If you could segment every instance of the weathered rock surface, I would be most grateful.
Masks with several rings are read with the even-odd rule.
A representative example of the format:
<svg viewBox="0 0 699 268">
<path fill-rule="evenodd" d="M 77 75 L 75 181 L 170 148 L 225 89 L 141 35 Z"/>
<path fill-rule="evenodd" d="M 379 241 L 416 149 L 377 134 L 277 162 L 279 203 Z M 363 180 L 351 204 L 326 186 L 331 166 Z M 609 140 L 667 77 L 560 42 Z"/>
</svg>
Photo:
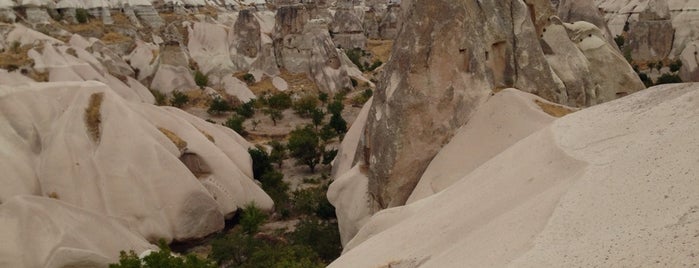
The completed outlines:
<svg viewBox="0 0 699 268">
<path fill-rule="evenodd" d="M 365 49 L 367 38 L 364 31 L 362 22 L 355 13 L 353 7 L 349 7 L 345 8 L 337 8 L 333 21 L 329 26 L 333 41 L 338 47 L 346 49 L 352 49 L 354 48 Z"/>
<path fill-rule="evenodd" d="M 119 250 L 132 249 L 141 250 L 148 246 L 146 241 L 154 242 L 161 238 L 167 241 L 197 239 L 222 229 L 226 218 L 251 201 L 264 209 L 271 209 L 273 202 L 252 179 L 251 161 L 247 152 L 248 143 L 228 128 L 208 123 L 176 108 L 154 106 L 135 99 L 129 101 L 120 96 L 122 92 L 99 82 L 74 82 L 30 83 L 26 81 L 9 86 L 0 84 L 0 125 L 1 155 L 6 156 L 1 163 L 0 213 L 12 214 L 1 219 L 3 244 L 0 248 L 0 262 L 22 266 L 63 267 L 75 262 L 99 266 L 116 260 Z M 75 79 L 70 72 L 81 65 L 62 65 L 53 46 L 45 46 L 37 65 L 49 69 L 54 80 Z M 42 213 L 42 221 L 18 225 L 17 222 L 27 222 L 30 213 Z M 42 234 L 36 230 L 45 230 L 47 226 L 64 231 L 66 235 Z M 79 75 L 92 75 L 83 67 Z M 80 228 L 87 220 L 93 227 Z M 100 241 L 97 245 L 80 241 Z M 36 229 L 36 224 L 42 224 L 43 228 Z M 139 83 L 132 79 L 128 84 Z"/>
<path fill-rule="evenodd" d="M 554 15 L 546 18 L 545 14 L 555 14 L 550 2 L 528 4 L 518 0 L 512 1 L 480 3 L 467 1 L 450 1 L 412 2 L 402 33 L 397 39 L 391 59 L 384 68 L 362 137 L 357 148 L 358 153 L 350 164 L 341 159 L 334 164 L 346 167 L 363 166 L 363 176 L 368 177 L 369 213 L 405 204 L 433 157 L 450 141 L 457 130 L 472 120 L 475 112 L 494 90 L 511 87 L 536 94 L 548 100 L 573 106 L 587 106 L 609 101 L 644 88 L 634 71 L 617 50 L 607 42 L 600 29 L 587 22 L 564 24 Z M 335 199 L 345 199 L 340 191 Z M 353 236 L 348 233 L 342 237 Z"/>
<path fill-rule="evenodd" d="M 389 209 L 374 215 L 349 245 L 354 245 L 329 267 L 372 267 L 395 266 L 416 267 L 517 267 L 666 266 L 677 267 L 697 265 L 697 259 L 692 257 L 699 243 L 695 236 L 699 223 L 696 219 L 699 212 L 698 182 L 699 138 L 685 134 L 699 131 L 699 86 L 695 83 L 655 87 L 617 100 L 580 111 L 557 120 L 499 153 L 439 193 L 406 206 Z"/>
<path fill-rule="evenodd" d="M 684 0 L 651 0 L 647 1 L 629 0 L 595 0 L 595 4 L 605 13 L 606 20 L 613 35 L 622 35 L 626 26 L 628 30 L 627 42 L 633 49 L 632 55 L 634 60 L 641 61 L 656 60 L 664 56 L 670 59 L 681 59 L 684 65 L 681 73 L 684 81 L 697 81 L 695 77 L 687 74 L 697 71 L 686 66 L 692 66 L 691 62 L 686 62 L 683 53 L 686 49 L 699 39 L 699 2 Z"/>
</svg>

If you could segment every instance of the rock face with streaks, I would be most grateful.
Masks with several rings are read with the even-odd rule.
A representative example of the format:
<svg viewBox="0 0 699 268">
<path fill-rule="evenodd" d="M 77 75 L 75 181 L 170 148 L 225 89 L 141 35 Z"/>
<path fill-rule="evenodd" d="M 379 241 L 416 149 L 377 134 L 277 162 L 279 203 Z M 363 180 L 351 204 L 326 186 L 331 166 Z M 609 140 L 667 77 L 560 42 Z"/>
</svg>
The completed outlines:
<svg viewBox="0 0 699 268">
<path fill-rule="evenodd" d="M 694 75 L 697 71 L 696 62 L 690 54 L 695 50 L 695 46 L 699 39 L 699 2 L 684 0 L 650 0 L 646 1 L 630 0 L 595 0 L 595 3 L 603 13 L 613 36 L 621 35 L 626 37 L 627 45 L 632 50 L 631 54 L 634 60 L 638 62 L 679 59 L 684 63 L 680 74 L 684 81 L 699 81 L 699 77 Z"/>
<path fill-rule="evenodd" d="M 548 1 L 535 2 L 511 0 L 494 2 L 464 1 L 435 1 L 410 3 L 400 36 L 396 39 L 391 59 L 384 68 L 362 135 L 358 140 L 356 153 L 349 166 L 360 166 L 352 172 L 367 178 L 367 192 L 358 197 L 356 187 L 346 193 L 356 198 L 348 198 L 340 189 L 332 194 L 335 200 L 365 200 L 363 214 L 405 204 L 432 159 L 460 128 L 469 122 L 478 108 L 492 92 L 511 87 L 540 96 L 550 101 L 575 106 L 588 106 L 612 100 L 644 88 L 638 77 L 616 48 L 608 42 L 600 29 L 590 23 L 584 22 L 565 24 L 558 19 L 552 6 Z M 344 230 L 356 230 L 361 223 L 340 220 L 340 225 L 355 226 Z M 343 242 L 355 235 L 350 232 L 344 234 Z M 360 221 L 362 216 L 349 217 Z M 337 165 L 348 166 L 342 160 Z M 339 179 L 344 174 L 335 174 Z"/>
</svg>

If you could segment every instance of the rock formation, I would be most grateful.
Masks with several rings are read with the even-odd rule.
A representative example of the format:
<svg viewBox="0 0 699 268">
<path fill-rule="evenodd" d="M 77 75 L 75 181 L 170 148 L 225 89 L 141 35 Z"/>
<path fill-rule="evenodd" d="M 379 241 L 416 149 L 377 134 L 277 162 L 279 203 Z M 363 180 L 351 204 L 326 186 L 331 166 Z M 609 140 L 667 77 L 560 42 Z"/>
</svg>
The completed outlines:
<svg viewBox="0 0 699 268">
<path fill-rule="evenodd" d="M 536 94 L 550 101 L 575 106 L 588 106 L 612 100 L 644 88 L 638 77 L 616 48 L 609 44 L 599 28 L 587 22 L 564 24 L 555 16 L 546 18 L 544 14 L 555 14 L 549 2 L 529 4 L 515 0 L 498 2 L 449 1 L 413 2 L 401 33 L 397 39 L 391 59 L 384 68 L 363 133 L 350 166 L 360 166 L 359 173 L 368 179 L 368 200 L 361 206 L 369 206 L 369 213 L 387 208 L 404 205 L 412 193 L 430 162 L 459 129 L 473 119 L 474 113 L 493 91 L 510 87 Z M 328 195 L 333 200 L 346 200 L 357 193 L 338 190 Z M 341 220 L 341 229 L 351 230 L 362 224 Z M 353 213 L 344 211 L 338 203 L 338 214 Z M 354 234 L 347 233 L 342 235 L 345 241 Z M 335 165 L 348 166 L 340 160 Z M 344 174 L 335 174 L 339 179 Z"/>
<path fill-rule="evenodd" d="M 681 59 L 684 65 L 680 74 L 685 81 L 697 81 L 697 77 L 690 75 L 698 70 L 692 68 L 691 59 L 684 56 L 691 52 L 685 53 L 686 49 L 692 50 L 693 43 L 699 40 L 699 34 L 696 30 L 699 26 L 699 20 L 695 19 L 699 16 L 699 2 L 694 1 L 656 0 L 642 1 L 624 0 L 620 1 L 604 0 L 595 0 L 595 4 L 605 13 L 606 20 L 613 35 L 625 35 L 627 43 L 633 51 L 631 54 L 634 60 L 639 62 L 654 61 L 661 59 Z"/>
<path fill-rule="evenodd" d="M 479 267 L 664 266 L 677 267 L 697 265 L 697 259 L 692 257 L 699 243 L 695 236 L 699 223 L 696 219 L 699 214 L 698 182 L 699 140 L 685 133 L 699 132 L 699 89 L 695 83 L 655 87 L 618 100 L 580 111 L 536 128 L 541 129 L 514 144 L 458 179 L 455 183 L 439 193 L 405 206 L 382 211 L 371 218 L 339 258 L 329 267 Z M 528 109 L 533 116 L 537 107 L 513 97 L 502 97 L 517 109 Z M 463 160 L 458 157 L 443 159 L 454 166 Z M 499 93 L 513 95 L 512 90 Z"/>
</svg>

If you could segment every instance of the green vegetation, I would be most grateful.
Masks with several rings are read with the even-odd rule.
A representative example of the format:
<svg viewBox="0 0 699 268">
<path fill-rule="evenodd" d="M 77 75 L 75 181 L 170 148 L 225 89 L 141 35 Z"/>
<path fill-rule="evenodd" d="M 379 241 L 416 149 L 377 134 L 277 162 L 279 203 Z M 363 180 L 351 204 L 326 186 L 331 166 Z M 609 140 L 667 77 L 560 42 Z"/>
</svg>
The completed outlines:
<svg viewBox="0 0 699 268">
<path fill-rule="evenodd" d="M 267 215 L 263 213 L 260 209 L 256 207 L 254 203 L 250 203 L 243 209 L 242 214 L 240 221 L 240 224 L 244 233 L 252 235 L 256 234 L 258 232 L 261 225 L 267 218 Z"/>
<path fill-rule="evenodd" d="M 151 94 L 154 96 L 155 102 L 156 105 L 161 106 L 167 105 L 167 99 L 166 95 L 161 92 L 157 90 L 150 90 Z"/>
<path fill-rule="evenodd" d="M 625 39 L 624 36 L 621 35 L 617 35 L 614 39 L 615 42 L 620 49 L 624 47 L 625 43 Z"/>
<path fill-rule="evenodd" d="M 315 172 L 315 167 L 320 161 L 322 151 L 319 147 L 320 142 L 318 135 L 310 125 L 303 128 L 298 128 L 291 132 L 288 144 L 290 155 L 297 159 L 297 164 L 307 165 L 312 173 Z"/>
<path fill-rule="evenodd" d="M 365 52 L 361 49 L 357 48 L 353 48 L 353 49 L 346 50 L 345 53 L 352 63 L 358 67 L 360 71 L 364 72 L 364 66 L 361 61 L 361 59 L 365 54 Z"/>
<path fill-rule="evenodd" d="M 160 240 L 159 244 L 160 250 L 152 253 L 142 259 L 139 258 L 134 251 L 127 252 L 123 251 L 120 252 L 120 259 L 118 263 L 109 265 L 109 268 L 214 268 L 216 267 L 214 263 L 208 260 L 201 259 L 195 255 L 191 254 L 183 256 L 174 256 L 164 240 Z"/>
<path fill-rule="evenodd" d="M 223 125 L 233 130 L 237 133 L 244 136 L 248 134 L 247 133 L 243 125 L 245 118 L 238 115 L 232 115 L 232 116 L 228 118 L 226 122 Z"/>
<path fill-rule="evenodd" d="M 201 72 L 202 71 L 197 70 L 194 75 L 194 79 L 197 86 L 198 86 L 202 89 L 207 86 L 209 82 L 208 78 L 209 77 Z"/>
<path fill-rule="evenodd" d="M 255 83 L 256 81 L 255 76 L 250 73 L 246 73 L 243 77 L 244 82 L 245 82 L 249 85 L 251 85 Z"/>
<path fill-rule="evenodd" d="M 311 118 L 314 111 L 318 105 L 319 100 L 314 95 L 308 94 L 302 97 L 293 103 L 293 109 L 300 117 L 305 118 Z"/>
<path fill-rule="evenodd" d="M 254 99 L 242 104 L 235 109 L 235 112 L 239 115 L 245 118 L 251 118 L 254 116 L 255 110 L 255 101 Z"/>
<path fill-rule="evenodd" d="M 76 12 L 75 17 L 78 23 L 83 24 L 87 23 L 88 22 L 89 14 L 86 9 L 81 8 L 77 8 L 75 12 Z"/>
<path fill-rule="evenodd" d="M 175 107 L 181 108 L 189 102 L 189 96 L 179 91 L 176 90 L 172 92 L 172 96 L 170 100 L 171 105 Z"/>
<path fill-rule="evenodd" d="M 679 60 L 672 61 L 669 66 L 671 72 L 675 73 L 679 71 L 683 65 L 682 61 L 678 59 Z"/>
<path fill-rule="evenodd" d="M 209 114 L 214 115 L 220 115 L 224 113 L 232 110 L 232 108 L 229 102 L 218 96 L 211 100 L 210 105 L 207 111 Z"/>
<path fill-rule="evenodd" d="M 272 148 L 269 158 L 270 162 L 274 163 L 278 165 L 278 169 L 282 167 L 283 160 L 287 157 L 287 146 L 277 141 L 271 141 L 269 144 Z"/>
<path fill-rule="evenodd" d="M 363 93 L 356 96 L 352 99 L 352 104 L 356 106 L 363 106 L 373 95 L 373 91 L 370 89 L 366 89 L 362 92 Z"/>
<path fill-rule="evenodd" d="M 657 85 L 666 84 L 677 83 L 681 83 L 683 82 L 679 75 L 675 74 L 670 74 L 664 73 L 666 74 L 662 74 L 657 80 L 655 84 Z"/>
</svg>

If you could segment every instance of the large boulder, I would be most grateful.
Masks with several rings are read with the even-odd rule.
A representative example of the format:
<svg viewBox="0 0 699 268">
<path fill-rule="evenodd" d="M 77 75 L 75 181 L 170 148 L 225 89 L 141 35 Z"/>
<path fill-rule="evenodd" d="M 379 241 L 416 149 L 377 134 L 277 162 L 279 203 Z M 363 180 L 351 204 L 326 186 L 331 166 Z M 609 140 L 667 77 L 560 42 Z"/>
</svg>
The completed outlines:
<svg viewBox="0 0 699 268">
<path fill-rule="evenodd" d="M 339 47 L 347 49 L 355 49 L 353 48 L 365 49 L 367 39 L 364 33 L 363 24 L 355 13 L 352 6 L 344 8 L 338 8 L 335 13 L 332 23 L 329 25 L 332 36 L 333 42 Z"/>
<path fill-rule="evenodd" d="M 699 225 L 698 167 L 699 155 L 699 140 L 688 134 L 699 131 L 699 84 L 682 84 L 652 88 L 615 101 L 599 105 L 561 118 L 516 143 L 460 178 L 452 185 L 439 193 L 406 206 L 389 209 L 374 215 L 350 243 L 346 252 L 328 267 L 620 267 L 691 266 L 697 264 L 695 253 L 699 243 L 695 236 Z M 455 157 L 450 159 L 455 164 L 463 160 Z"/>
</svg>

